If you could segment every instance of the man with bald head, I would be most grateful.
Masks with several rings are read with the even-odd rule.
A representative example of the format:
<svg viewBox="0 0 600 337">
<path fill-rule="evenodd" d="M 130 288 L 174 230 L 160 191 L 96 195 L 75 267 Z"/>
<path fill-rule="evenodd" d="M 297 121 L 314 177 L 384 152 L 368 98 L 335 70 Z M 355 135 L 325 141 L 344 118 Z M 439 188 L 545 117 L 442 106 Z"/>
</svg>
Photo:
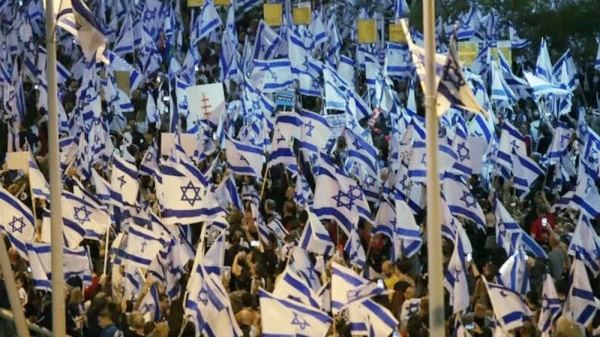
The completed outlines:
<svg viewBox="0 0 600 337">
<path fill-rule="evenodd" d="M 384 283 L 386 287 L 386 289 L 394 291 L 394 286 L 399 280 L 397 276 L 395 275 L 394 270 L 395 269 L 394 265 L 391 261 L 387 260 L 385 260 L 382 264 L 381 268 L 382 272 L 384 275 Z M 392 294 L 388 295 L 390 299 L 390 301 L 393 296 L 393 292 Z"/>
<path fill-rule="evenodd" d="M 145 336 L 144 330 L 145 326 L 145 320 L 141 312 L 137 311 L 133 311 L 128 318 L 128 322 L 129 328 L 124 333 L 124 337 L 141 337 Z"/>
</svg>

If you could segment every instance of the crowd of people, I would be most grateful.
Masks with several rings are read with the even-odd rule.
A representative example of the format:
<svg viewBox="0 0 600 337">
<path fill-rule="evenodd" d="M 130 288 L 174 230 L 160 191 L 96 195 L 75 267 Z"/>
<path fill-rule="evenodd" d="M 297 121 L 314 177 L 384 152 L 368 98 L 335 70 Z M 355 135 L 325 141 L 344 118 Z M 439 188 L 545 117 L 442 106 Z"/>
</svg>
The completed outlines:
<svg viewBox="0 0 600 337">
<path fill-rule="evenodd" d="M 426 237 L 427 204 L 413 214 L 398 214 L 398 223 L 413 217 L 422 234 L 422 245 L 416 254 L 407 257 L 395 252 L 393 238 L 373 230 L 378 226 L 376 216 L 385 200 L 382 186 L 378 192 L 379 200 L 368 200 L 372 219 L 361 218 L 356 229 L 366 264 L 359 268 L 346 248 L 352 238 L 336 221 L 323 218 L 318 224 L 312 223 L 309 204 L 298 197 L 298 181 L 283 164 L 265 166 L 259 176 L 229 173 L 224 148 L 194 159 L 197 170 L 207 175 L 208 186 L 218 186 L 231 175 L 242 201 L 241 208 L 227 203 L 225 250 L 220 275 L 234 319 L 244 336 L 260 337 L 266 320 L 274 320 L 272 313 L 261 311 L 261 288 L 272 293 L 282 282 L 282 276 L 290 264 L 290 250 L 299 245 L 308 225 L 324 227 L 336 252 L 325 257 L 306 251 L 323 286 L 331 285 L 333 264 L 346 265 L 390 292 L 371 298 L 389 311 L 398 322 L 391 336 L 415 337 L 428 336 L 429 314 Z M 488 282 L 498 283 L 500 269 L 512 258 L 505 246 L 499 244 L 497 202 L 501 202 L 523 231 L 544 250 L 546 258 L 527 252 L 526 269 L 520 272 L 529 281 L 523 300 L 530 312 L 518 328 L 503 333 L 514 336 L 541 337 L 540 316 L 548 298 L 544 292 L 547 276 L 551 278 L 561 306 L 571 291 L 574 257 L 569 248 L 583 210 L 572 205 L 563 207 L 559 199 L 578 185 L 576 175 L 555 184 L 561 174 L 560 166 L 550 166 L 533 183 L 527 196 L 522 198 L 517 195 L 514 178 L 495 174 L 470 176 L 468 186 L 485 214 L 485 231 L 468 218 L 456 216 L 471 243 L 472 251 L 466 260 L 469 301 L 466 311 L 454 314 L 451 293 L 445 292 L 446 336 L 497 336 L 499 325 L 498 312 L 488 293 Z M 139 277 L 118 259 L 118 234 L 126 231 L 131 220 L 114 205 L 111 228 L 103 239 L 84 238 L 80 243 L 89 256 L 90 278 L 75 276 L 65 280 L 67 335 L 91 337 L 142 336 L 198 336 L 197 323 L 184 310 L 190 289 L 188 282 L 194 273 L 194 255 L 186 255 L 175 286 L 146 270 Z M 582 100 L 598 94 L 598 77 L 587 74 L 578 76 L 584 95 L 576 95 L 569 113 L 556 118 L 547 116 L 533 98 L 521 99 L 508 109 L 489 111 L 496 117 L 494 135 L 501 138 L 504 123 L 509 122 L 519 130 L 526 145 L 527 156 L 540 164 L 551 147 L 558 121 L 570 127 L 566 156 L 576 164 L 585 140 L 577 130 L 584 120 L 590 130 L 598 130 L 599 118 Z M 124 125 L 110 131 L 110 142 L 116 156 L 127 158 L 138 170 L 143 165 L 149 151 L 161 148 L 161 133 L 171 131 L 168 111 L 157 121 L 149 122 L 148 100 L 176 93 L 175 82 L 170 76 L 170 58 L 184 56 L 162 32 L 156 44 L 162 59 L 159 69 L 146 76 L 147 80 L 130 93 L 132 110 L 122 114 Z M 0 164 L 11 155 L 6 152 L 30 151 L 40 172 L 48 177 L 48 120 L 37 82 L 26 80 L 23 84 L 24 111 L 18 123 L 5 104 L 0 125 Z M 0 309 L 23 310 L 28 321 L 52 331 L 52 292 L 40 290 L 27 255 L 5 234 L 9 255 L 22 308 L 10 308 L 5 282 L 0 276 Z M 49 202 L 33 192 L 31 173 L 9 167 L 7 160 L 1 175 L 2 188 L 15 197 L 35 216 L 35 234 L 31 242 L 44 242 L 44 214 Z M 401 160 L 392 156 L 394 120 L 383 113 L 376 122 L 366 119 L 360 121 L 376 149 L 381 181 L 387 182 L 393 162 Z M 201 60 L 195 74 L 195 85 L 219 82 L 221 43 L 202 39 L 196 47 Z M 574 317 L 552 317 L 550 330 L 554 337 L 599 336 L 600 314 L 599 310 L 587 325 L 580 324 Z M 178 231 L 192 250 L 208 251 L 222 232 L 213 226 L 203 232 L 209 221 L 178 226 Z M 81 79 L 72 78 L 60 85 L 60 103 L 69 118 L 81 111 Z M 399 111 L 407 109 L 412 95 L 416 95 L 416 116 L 424 116 L 424 104 L 417 84 L 416 93 L 410 89 L 410 79 L 394 78 L 393 90 Z M 100 187 L 76 164 L 66 166 L 63 176 L 65 190 L 75 193 L 80 183 L 92 195 L 99 194 Z M 161 214 L 156 176 L 139 174 L 140 204 L 154 214 Z M 256 38 L 259 23 L 254 10 L 235 22 L 240 51 Z M 351 320 L 343 315 L 335 315 L 327 336 L 354 336 Z M 346 139 L 340 135 L 329 154 L 342 169 L 350 155 Z M 318 180 L 310 165 L 300 162 L 299 173 L 305 178 L 311 192 L 315 191 Z M 442 249 L 445 269 L 450 264 L 457 242 L 444 237 Z M 111 163 L 96 161 L 90 169 L 107 181 L 111 181 Z M 316 111 L 323 107 L 323 98 L 303 96 L 301 108 Z M 593 297 L 600 298 L 600 277 L 592 270 L 586 270 Z M 120 116 L 107 108 L 107 102 L 103 101 L 103 121 L 113 126 Z M 13 322 L 1 321 L 0 336 L 17 336 Z M 58 60 L 68 68 L 75 59 L 61 46 L 58 50 Z M 283 233 L 273 230 L 266 237 L 261 234 L 261 226 L 275 222 L 281 223 Z M 148 294 L 156 291 L 156 315 L 144 308 Z M 370 90 L 363 74 L 357 76 L 357 93 L 362 94 Z M 241 97 L 232 83 L 227 89 L 228 102 Z M 191 12 L 186 8 L 179 19 L 190 27 Z M 600 229 L 600 217 L 588 220 L 596 234 Z M 236 134 L 244 125 L 244 118 L 240 117 L 233 128 Z M 349 35 L 341 51 L 348 52 L 353 44 Z M 178 130 L 187 130 L 187 120 L 181 116 Z M 131 295 L 131 279 L 141 280 Z M 133 52 L 123 59 L 135 64 Z M 600 241 L 596 243 L 596 257 L 600 257 Z M 0 223 L 6 233 L 10 224 Z"/>
</svg>

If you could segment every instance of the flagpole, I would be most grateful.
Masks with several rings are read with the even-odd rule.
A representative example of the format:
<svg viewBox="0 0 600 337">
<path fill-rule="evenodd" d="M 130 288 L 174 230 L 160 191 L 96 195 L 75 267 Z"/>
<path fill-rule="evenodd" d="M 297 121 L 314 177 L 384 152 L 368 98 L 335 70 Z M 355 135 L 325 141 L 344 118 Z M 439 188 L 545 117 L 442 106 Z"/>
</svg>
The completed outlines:
<svg viewBox="0 0 600 337">
<path fill-rule="evenodd" d="M 61 198 L 62 186 L 59 153 L 59 131 L 57 78 L 57 68 L 55 37 L 55 29 L 54 0 L 46 0 L 46 12 L 47 74 L 48 112 L 49 120 L 48 124 L 49 146 L 49 163 L 51 222 L 51 237 L 52 303 L 52 318 L 53 336 L 66 336 L 65 299 L 65 288 L 63 269 L 63 228 L 61 208 Z"/>
<path fill-rule="evenodd" d="M 445 331 L 444 319 L 443 260 L 442 250 L 438 248 L 442 246 L 441 221 L 440 188 L 438 158 L 438 120 L 436 108 L 436 95 L 435 32 L 435 0 L 423 0 L 423 17 L 425 53 L 426 87 L 425 91 L 426 117 L 426 127 L 427 141 L 426 145 L 427 171 L 427 234 L 428 256 L 429 309 L 429 326 L 430 336 L 445 336 Z"/>
<path fill-rule="evenodd" d="M 12 311 L 17 331 L 18 336 L 26 337 L 30 337 L 30 333 L 18 293 L 16 282 L 10 261 L 8 257 L 7 249 L 4 238 L 0 236 L 0 274 L 2 274 L 1 278 L 5 281 L 7 293 Z"/>
</svg>

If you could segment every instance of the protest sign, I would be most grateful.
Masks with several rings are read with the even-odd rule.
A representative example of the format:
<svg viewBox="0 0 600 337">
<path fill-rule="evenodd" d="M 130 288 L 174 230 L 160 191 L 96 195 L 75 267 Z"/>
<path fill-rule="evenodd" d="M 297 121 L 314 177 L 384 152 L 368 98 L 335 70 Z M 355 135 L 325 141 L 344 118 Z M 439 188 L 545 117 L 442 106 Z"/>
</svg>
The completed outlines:
<svg viewBox="0 0 600 337">
<path fill-rule="evenodd" d="M 297 5 L 297 6 L 293 8 L 292 12 L 293 14 L 293 20 L 294 24 L 299 25 L 310 25 L 311 21 L 311 3 L 309 2 L 302 2 L 298 4 Z"/>
<path fill-rule="evenodd" d="M 188 101 L 189 114 L 188 115 L 188 123 L 195 123 L 200 120 L 208 120 L 214 125 L 218 124 L 219 118 L 225 111 L 226 106 L 222 83 L 211 83 L 213 84 L 200 85 L 188 87 L 186 90 Z"/>
<path fill-rule="evenodd" d="M 263 6 L 264 20 L 268 25 L 273 26 L 281 26 L 282 24 L 283 15 L 282 4 L 264 4 Z"/>
<path fill-rule="evenodd" d="M 184 133 L 180 133 L 179 135 L 182 148 L 187 155 L 191 157 L 193 156 L 196 149 L 196 137 L 194 134 Z M 171 155 L 171 150 L 175 144 L 175 133 L 162 133 L 161 136 L 161 150 L 160 148 L 161 155 Z"/>
<path fill-rule="evenodd" d="M 376 21 L 368 19 L 359 19 L 357 23 L 358 35 L 358 43 L 375 43 L 378 41 L 377 34 L 377 28 Z"/>
<path fill-rule="evenodd" d="M 406 43 L 406 36 L 400 24 L 389 24 L 389 41 L 394 42 L 402 43 Z"/>
</svg>

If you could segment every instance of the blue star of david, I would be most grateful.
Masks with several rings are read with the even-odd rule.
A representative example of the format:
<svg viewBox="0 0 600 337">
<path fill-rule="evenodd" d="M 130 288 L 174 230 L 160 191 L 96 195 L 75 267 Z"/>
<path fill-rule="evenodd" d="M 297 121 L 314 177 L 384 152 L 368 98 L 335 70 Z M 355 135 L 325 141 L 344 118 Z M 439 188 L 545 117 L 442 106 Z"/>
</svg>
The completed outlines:
<svg viewBox="0 0 600 337">
<path fill-rule="evenodd" d="M 90 215 L 93 213 L 87 209 L 85 205 L 80 206 L 82 207 L 75 207 L 73 208 L 75 220 L 79 222 L 79 223 L 83 225 L 87 222 L 90 222 Z"/>
<path fill-rule="evenodd" d="M 459 157 L 461 161 L 468 160 L 470 160 L 470 150 L 466 147 L 465 142 L 460 142 L 462 143 L 458 143 L 458 147 L 457 150 Z"/>
<path fill-rule="evenodd" d="M 250 166 L 250 165 L 249 161 L 244 157 L 246 156 L 241 155 L 240 156 L 239 160 L 245 163 L 246 163 L 246 165 Z"/>
<path fill-rule="evenodd" d="M 208 301 L 208 295 L 207 291 L 203 288 L 199 292 L 197 300 L 201 302 L 206 306 Z"/>
<path fill-rule="evenodd" d="M 265 70 L 267 71 L 272 79 L 272 83 L 273 81 L 274 83 L 278 82 L 277 73 L 274 71 L 270 69 Z"/>
<path fill-rule="evenodd" d="M 120 188 L 122 189 L 125 184 L 126 184 L 125 175 L 122 175 L 117 179 L 120 183 Z"/>
<path fill-rule="evenodd" d="M 314 36 L 310 30 L 308 29 L 307 28 L 304 32 L 304 36 L 309 39 L 312 39 Z"/>
<path fill-rule="evenodd" d="M 560 147 L 561 149 L 565 147 L 567 145 L 564 143 L 570 139 L 570 136 L 566 135 L 561 135 L 560 143 Z"/>
<path fill-rule="evenodd" d="M 306 129 L 307 127 L 306 136 L 312 137 L 312 132 L 315 128 L 315 127 L 312 122 L 312 120 L 305 124 Z"/>
<path fill-rule="evenodd" d="M 506 232 L 506 228 L 503 222 L 499 222 L 498 225 L 498 231 L 500 235 L 500 236 L 504 236 Z"/>
<path fill-rule="evenodd" d="M 475 207 L 476 203 L 476 201 L 472 194 L 466 191 L 463 191 L 463 196 L 459 199 L 464 202 L 465 202 L 467 208 Z"/>
<path fill-rule="evenodd" d="M 360 143 L 358 138 L 356 138 L 353 143 L 352 143 L 356 151 L 360 151 L 362 148 L 361 143 Z"/>
<path fill-rule="evenodd" d="M 9 226 L 11 227 L 11 231 L 14 233 L 18 232 L 22 234 L 23 234 L 23 230 L 26 226 L 26 224 L 24 222 L 24 217 L 20 217 L 18 218 L 14 216 L 11 222 L 9 222 Z"/>
<path fill-rule="evenodd" d="M 276 139 L 277 144 L 280 144 L 278 143 L 282 142 L 286 141 L 286 138 L 284 136 L 280 134 L 280 137 Z"/>
<path fill-rule="evenodd" d="M 309 67 L 309 57 L 307 56 L 305 56 L 302 65 L 306 70 L 304 71 L 308 71 Z"/>
<path fill-rule="evenodd" d="M 351 119 L 353 120 L 349 121 L 349 123 L 348 123 L 350 127 L 350 129 L 353 129 L 357 127 L 358 126 L 357 123 L 356 119 Z"/>
<path fill-rule="evenodd" d="M 474 135 L 478 137 L 482 137 L 484 136 L 483 133 L 478 130 L 477 130 L 473 132 L 473 136 Z"/>
<path fill-rule="evenodd" d="M 504 298 L 505 298 L 509 295 L 503 290 L 498 293 Z"/>
<path fill-rule="evenodd" d="M 97 133 L 94 138 L 94 142 L 97 144 L 101 142 L 101 139 L 99 135 Z"/>
<path fill-rule="evenodd" d="M 370 175 L 366 177 L 364 181 L 365 186 L 370 187 L 374 187 L 375 185 L 375 178 L 374 178 Z"/>
<path fill-rule="evenodd" d="M 461 270 L 460 269 L 456 269 L 455 272 L 455 282 L 457 283 L 459 282 L 459 278 L 461 273 Z"/>
<path fill-rule="evenodd" d="M 265 44 L 261 44 L 261 47 L 260 48 L 263 54 L 266 53 L 268 47 L 266 43 Z"/>
<path fill-rule="evenodd" d="M 293 325 L 297 325 L 301 330 L 305 330 L 306 328 L 310 326 L 307 321 L 303 319 L 295 312 L 293 312 L 294 316 L 294 317 L 291 323 Z"/>
<path fill-rule="evenodd" d="M 547 295 L 543 295 L 542 304 L 542 310 L 550 311 L 550 304 Z"/>
<path fill-rule="evenodd" d="M 448 83 L 452 85 L 454 90 L 458 91 L 460 87 L 466 85 L 464 78 L 460 74 L 460 70 L 454 62 L 448 62 L 444 67 L 443 78 L 444 82 Z"/>
<path fill-rule="evenodd" d="M 201 190 L 200 187 L 196 187 L 190 180 L 189 183 L 185 186 L 180 186 L 182 194 L 181 201 L 187 201 L 192 207 L 194 206 L 196 201 L 200 201 L 202 200 L 199 194 L 200 190 Z M 190 197 L 187 192 L 191 190 L 194 196 Z"/>
<path fill-rule="evenodd" d="M 517 144 L 517 140 L 515 139 L 513 139 L 511 143 L 509 144 L 511 144 L 513 149 L 516 150 L 520 148 L 521 147 Z"/>
<path fill-rule="evenodd" d="M 252 107 L 253 111 L 256 110 L 260 110 L 261 108 L 261 104 L 259 100 L 253 100 L 252 103 Z"/>
<path fill-rule="evenodd" d="M 427 161 L 426 163 L 426 153 L 424 153 L 423 155 L 422 153 L 421 164 L 422 164 L 426 165 Z"/>
<path fill-rule="evenodd" d="M 140 311 L 144 312 L 148 312 L 152 311 L 153 307 L 153 305 L 149 303 L 145 303 L 143 306 L 143 310 Z"/>
<path fill-rule="evenodd" d="M 147 245 L 147 242 L 144 238 L 143 241 L 141 243 L 141 251 L 142 253 L 145 252 L 145 249 Z"/>
<path fill-rule="evenodd" d="M 348 302 L 352 301 L 353 300 L 358 299 L 360 295 L 360 290 L 349 290 L 347 293 L 347 298 Z"/>
<path fill-rule="evenodd" d="M 148 163 L 152 162 L 153 158 L 153 154 L 152 153 L 148 153 L 146 157 L 146 162 Z"/>
<path fill-rule="evenodd" d="M 152 10 L 146 10 L 144 13 L 144 21 L 153 21 L 155 16 L 156 10 L 156 8 Z"/>
<path fill-rule="evenodd" d="M 344 193 L 340 190 L 336 193 L 338 194 L 332 197 L 336 202 L 336 207 L 344 207 L 349 210 L 352 210 L 353 202 L 353 197 L 348 194 Z"/>
<path fill-rule="evenodd" d="M 350 197 L 352 202 L 356 201 L 357 200 L 362 200 L 363 198 L 363 192 L 361 188 L 357 185 L 350 185 L 349 188 L 348 194 Z"/>
<path fill-rule="evenodd" d="M 593 151 L 588 158 L 588 161 L 592 164 L 598 164 L 599 161 L 598 156 L 598 152 L 595 150 L 593 150 Z"/>
<path fill-rule="evenodd" d="M 408 53 L 403 53 L 403 61 L 404 63 L 408 63 L 411 62 L 411 55 Z"/>
<path fill-rule="evenodd" d="M 587 194 L 589 190 L 593 187 L 595 187 L 595 185 L 592 179 L 588 178 L 586 184 L 586 188 L 584 193 L 586 193 Z"/>
<path fill-rule="evenodd" d="M 411 182 L 409 181 L 408 180 L 408 176 L 406 175 L 404 175 L 400 181 L 401 182 L 399 182 L 402 187 L 404 191 L 408 189 L 410 186 Z"/>
</svg>

